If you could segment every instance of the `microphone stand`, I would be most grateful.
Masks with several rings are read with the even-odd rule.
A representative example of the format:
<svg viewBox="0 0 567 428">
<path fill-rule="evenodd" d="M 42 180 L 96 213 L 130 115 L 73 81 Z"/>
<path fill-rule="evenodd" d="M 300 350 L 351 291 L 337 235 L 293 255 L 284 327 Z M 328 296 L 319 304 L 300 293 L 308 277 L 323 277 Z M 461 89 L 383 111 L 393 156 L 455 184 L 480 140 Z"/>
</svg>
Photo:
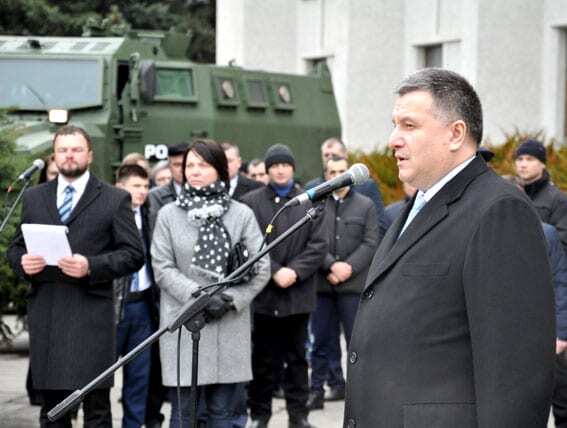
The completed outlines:
<svg viewBox="0 0 567 428">
<path fill-rule="evenodd" d="M 4 219 L 0 225 L 0 232 L 1 234 L 4 230 L 10 218 L 22 197 L 25 191 L 29 186 L 31 182 L 31 178 L 26 178 L 24 184 L 20 190 L 15 200 L 12 204 Z M 11 189 L 11 185 L 10 188 L 8 189 Z"/>
<path fill-rule="evenodd" d="M 80 403 L 87 394 L 121 367 L 133 359 L 140 353 L 167 332 L 173 332 L 184 326 L 191 332 L 193 344 L 192 351 L 192 361 L 191 408 L 193 409 L 191 426 L 196 427 L 197 417 L 197 395 L 198 355 L 200 335 L 200 331 L 205 325 L 204 311 L 213 295 L 225 289 L 232 282 L 254 265 L 258 260 L 304 225 L 318 216 L 320 211 L 317 207 L 311 207 L 303 217 L 276 239 L 220 282 L 217 287 L 210 294 L 202 291 L 203 287 L 192 294 L 196 299 L 185 303 L 179 311 L 177 317 L 166 326 L 159 329 L 127 354 L 120 358 L 112 365 L 81 389 L 76 390 L 48 412 L 48 419 L 53 422 L 58 419 L 70 409 Z"/>
</svg>

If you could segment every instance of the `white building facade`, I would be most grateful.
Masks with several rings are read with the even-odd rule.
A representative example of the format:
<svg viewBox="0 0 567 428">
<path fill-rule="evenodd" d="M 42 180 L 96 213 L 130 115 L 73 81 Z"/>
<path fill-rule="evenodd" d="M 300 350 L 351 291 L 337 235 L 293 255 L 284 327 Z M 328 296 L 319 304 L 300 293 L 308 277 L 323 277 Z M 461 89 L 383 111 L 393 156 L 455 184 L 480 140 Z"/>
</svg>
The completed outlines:
<svg viewBox="0 0 567 428">
<path fill-rule="evenodd" d="M 504 132 L 543 130 L 547 136 L 565 143 L 567 132 L 567 0 L 217 0 L 217 64 L 227 64 L 231 60 L 243 67 L 277 72 L 305 74 L 319 61 L 326 61 L 332 74 L 335 94 L 342 123 L 343 137 L 349 148 L 368 151 L 385 147 L 391 130 L 391 112 L 394 100 L 394 89 L 403 77 L 424 66 L 439 66 L 453 70 L 467 77 L 479 93 L 484 108 L 485 138 L 494 143 L 502 142 Z"/>
</svg>

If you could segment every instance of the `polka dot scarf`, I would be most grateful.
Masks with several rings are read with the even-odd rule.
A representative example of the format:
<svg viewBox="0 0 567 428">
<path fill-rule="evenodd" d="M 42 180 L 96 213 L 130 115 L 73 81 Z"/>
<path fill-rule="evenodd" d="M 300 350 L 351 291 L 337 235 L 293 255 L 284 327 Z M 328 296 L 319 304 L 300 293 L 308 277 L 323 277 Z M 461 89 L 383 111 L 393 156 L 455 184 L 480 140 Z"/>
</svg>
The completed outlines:
<svg viewBox="0 0 567 428">
<path fill-rule="evenodd" d="M 194 249 L 191 262 L 194 267 L 199 268 L 216 277 L 221 277 L 225 276 L 230 248 L 230 237 L 222 221 L 222 217 L 228 210 L 231 199 L 228 193 L 224 182 L 216 181 L 210 185 L 199 189 L 192 187 L 186 183 L 175 203 L 183 209 L 187 210 L 188 219 L 191 224 L 199 224 L 198 239 Z"/>
</svg>

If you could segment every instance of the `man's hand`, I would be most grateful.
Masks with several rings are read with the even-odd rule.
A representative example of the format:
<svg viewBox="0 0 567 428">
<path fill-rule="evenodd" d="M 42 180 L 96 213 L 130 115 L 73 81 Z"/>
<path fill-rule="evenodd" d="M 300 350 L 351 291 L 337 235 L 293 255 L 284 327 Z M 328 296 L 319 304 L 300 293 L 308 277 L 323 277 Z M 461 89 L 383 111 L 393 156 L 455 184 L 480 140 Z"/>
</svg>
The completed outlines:
<svg viewBox="0 0 567 428">
<path fill-rule="evenodd" d="M 40 273 L 44 269 L 46 265 L 46 260 L 41 256 L 37 256 L 28 254 L 22 255 L 21 264 L 24 272 L 28 275 L 34 275 Z"/>
<path fill-rule="evenodd" d="M 338 278 L 337 278 L 335 274 L 331 273 L 329 273 L 326 278 L 332 285 L 338 285 L 340 282 Z"/>
<path fill-rule="evenodd" d="M 74 254 L 73 256 L 69 256 L 63 257 L 58 261 L 58 267 L 67 275 L 76 278 L 82 278 L 88 275 L 89 269 L 89 264 L 87 258 L 79 254 Z"/>
<path fill-rule="evenodd" d="M 330 269 L 331 273 L 340 281 L 338 282 L 344 282 L 350 278 L 352 274 L 352 269 L 351 265 L 345 262 L 336 262 L 331 265 Z"/>
<path fill-rule="evenodd" d="M 297 276 L 296 272 L 292 269 L 287 267 L 282 267 L 274 274 L 273 274 L 272 278 L 277 285 L 282 288 L 287 288 L 293 285 L 297 280 Z"/>
<path fill-rule="evenodd" d="M 556 340 L 556 354 L 560 354 L 566 350 L 567 348 L 567 341 L 562 340 L 558 338 Z"/>
</svg>

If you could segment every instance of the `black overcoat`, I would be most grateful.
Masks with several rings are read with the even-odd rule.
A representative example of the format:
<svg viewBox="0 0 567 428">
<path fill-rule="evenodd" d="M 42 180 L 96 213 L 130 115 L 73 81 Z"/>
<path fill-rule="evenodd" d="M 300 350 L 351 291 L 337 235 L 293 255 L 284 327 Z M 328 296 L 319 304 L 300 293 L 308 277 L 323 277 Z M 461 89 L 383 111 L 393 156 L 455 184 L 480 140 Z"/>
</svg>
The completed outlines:
<svg viewBox="0 0 567 428">
<path fill-rule="evenodd" d="M 35 389 L 59 389 L 72 390 L 82 387 L 115 361 L 115 329 L 112 280 L 139 270 L 144 262 L 142 243 L 135 223 L 129 194 L 100 181 L 91 175 L 84 192 L 71 214 L 67 224 L 69 229 L 68 237 L 72 251 L 85 256 L 89 260 L 90 273 L 86 278 L 76 279 L 63 274 L 57 267 L 48 266 L 39 274 L 32 276 L 24 275 L 21 266 L 21 258 L 26 252 L 25 243 L 19 230 L 8 251 L 8 258 L 12 267 L 31 283 L 28 307 L 31 365 Z M 24 195 L 22 209 L 22 223 L 31 223 L 61 225 L 56 204 L 57 179 L 31 188 Z M 100 384 L 99 388 L 109 388 L 113 383 L 112 378 Z"/>
<path fill-rule="evenodd" d="M 390 228 L 374 257 L 360 302 L 348 356 L 348 379 L 344 426 L 360 428 L 506 428 L 543 428 L 547 426 L 553 382 L 555 340 L 553 290 L 543 233 L 536 213 L 524 194 L 495 175 L 480 158 L 476 158 L 439 191 L 423 208 L 402 235 L 398 237 L 412 204 L 408 205 Z"/>
</svg>

